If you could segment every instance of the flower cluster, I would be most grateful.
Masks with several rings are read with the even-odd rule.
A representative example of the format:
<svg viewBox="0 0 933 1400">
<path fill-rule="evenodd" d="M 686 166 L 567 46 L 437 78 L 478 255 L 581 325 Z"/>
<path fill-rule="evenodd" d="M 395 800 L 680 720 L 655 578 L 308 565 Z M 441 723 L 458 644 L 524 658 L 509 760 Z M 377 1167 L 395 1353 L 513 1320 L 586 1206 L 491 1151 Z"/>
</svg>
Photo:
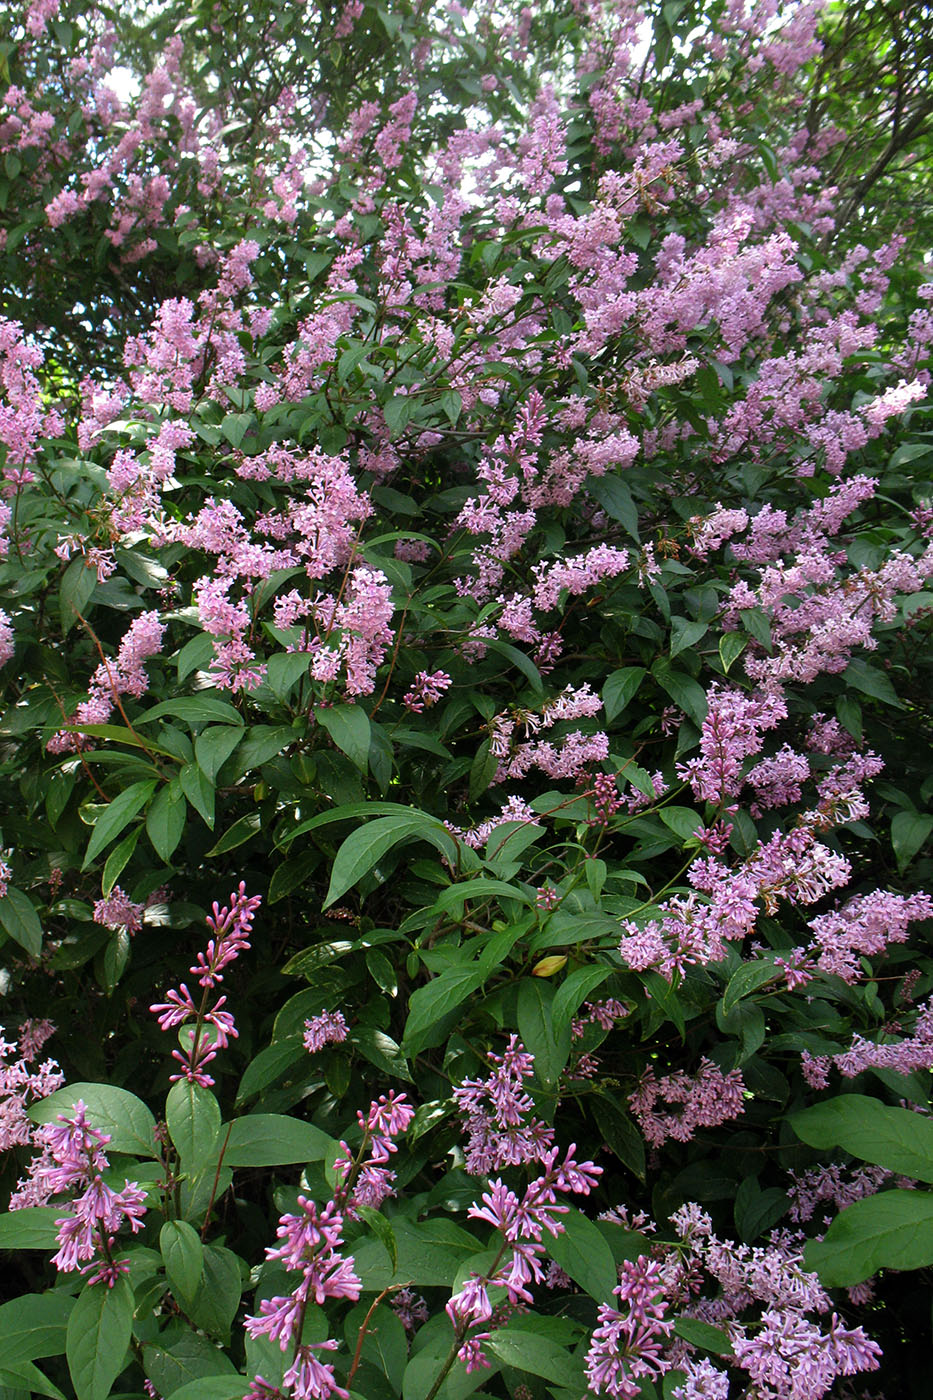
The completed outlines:
<svg viewBox="0 0 933 1400">
<path fill-rule="evenodd" d="M 674 1325 L 664 1300 L 664 1283 L 659 1264 L 643 1255 L 634 1261 L 624 1260 L 621 1267 L 621 1282 L 613 1291 L 623 1308 L 619 1309 L 601 1303 L 586 1360 L 587 1381 L 593 1394 L 633 1400 L 642 1393 L 640 1379 L 661 1377 L 671 1364 L 661 1353 Z"/>
<path fill-rule="evenodd" d="M 112 1137 L 88 1123 L 86 1106 L 80 1100 L 75 1104 L 73 1117 L 58 1115 L 56 1122 L 34 1130 L 34 1143 L 42 1150 L 29 1166 L 29 1178 L 10 1207 L 45 1203 L 67 1192 L 76 1192 L 68 1204 L 68 1213 L 56 1220 L 59 1249 L 52 1261 L 61 1272 L 80 1271 L 91 1285 L 103 1281 L 110 1289 L 129 1268 L 128 1260 L 114 1257 L 115 1236 L 125 1222 L 135 1234 L 141 1227 L 141 1219 L 146 1210 L 146 1192 L 138 1183 L 126 1179 L 121 1190 L 115 1190 L 102 1179 L 110 1163 L 103 1149 Z"/>
<path fill-rule="evenodd" d="M 502 1056 L 490 1051 L 486 1057 L 493 1069 L 486 1079 L 466 1080 L 454 1089 L 453 1096 L 463 1116 L 468 1138 L 466 1157 L 467 1171 L 478 1175 L 520 1163 L 540 1161 L 553 1144 L 553 1130 L 534 1116 L 534 1103 L 524 1085 L 534 1072 L 534 1061 L 517 1036 L 512 1035 Z"/>
<path fill-rule="evenodd" d="M 454 1294 L 445 1306 L 461 1344 L 460 1358 L 471 1370 L 484 1365 L 481 1344 L 490 1333 L 484 1329 L 467 1338 L 467 1328 L 491 1326 L 495 1311 L 489 1296 L 490 1287 L 505 1287 L 510 1306 L 524 1306 L 534 1301 L 529 1285 L 545 1281 L 546 1273 L 541 1261 L 545 1251 L 544 1232 L 556 1237 L 564 1229 L 560 1218 L 569 1208 L 558 1199 L 558 1194 L 577 1193 L 588 1195 L 598 1181 L 603 1170 L 589 1161 L 577 1162 L 574 1145 L 570 1147 L 561 1161 L 559 1148 L 551 1147 L 540 1155 L 541 1174 L 529 1184 L 521 1198 L 498 1178 L 490 1182 L 489 1190 L 482 1195 L 482 1204 L 470 1206 L 469 1217 L 488 1222 L 501 1233 L 503 1242 L 487 1274 L 471 1273 L 458 1293 Z"/>
<path fill-rule="evenodd" d="M 232 1014 L 224 1009 L 226 996 L 221 996 L 211 1003 L 210 994 L 223 980 L 223 971 L 248 947 L 253 918 L 261 902 L 261 896 L 246 896 L 245 883 L 241 882 L 238 889 L 231 894 L 229 906 L 222 908 L 215 902 L 206 922 L 214 935 L 189 970 L 203 989 L 199 1004 L 195 1002 L 186 984 L 168 992 L 166 1002 L 154 1004 L 149 1009 L 156 1015 L 163 1031 L 183 1026 L 193 1018 L 195 1023 L 187 1032 L 187 1047 L 185 1051 L 173 1050 L 171 1055 L 182 1065 L 182 1071 L 172 1076 L 173 1081 L 183 1079 L 203 1087 L 212 1086 L 213 1080 L 206 1070 L 207 1065 L 216 1058 L 217 1050 L 226 1048 L 230 1038 L 238 1035 Z"/>
</svg>

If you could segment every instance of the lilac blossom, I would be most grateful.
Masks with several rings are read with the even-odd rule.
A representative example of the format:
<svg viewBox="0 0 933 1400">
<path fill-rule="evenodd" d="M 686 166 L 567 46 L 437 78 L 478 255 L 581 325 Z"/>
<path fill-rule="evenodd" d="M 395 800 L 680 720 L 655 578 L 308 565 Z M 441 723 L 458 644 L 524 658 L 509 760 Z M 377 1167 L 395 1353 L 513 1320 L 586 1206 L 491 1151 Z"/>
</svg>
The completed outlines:
<svg viewBox="0 0 933 1400">
<path fill-rule="evenodd" d="M 317 1052 L 329 1043 L 339 1043 L 345 1040 L 347 1035 L 347 1025 L 343 1014 L 339 1011 L 322 1013 L 304 1021 L 303 1042 L 305 1049 L 312 1053 Z"/>
<path fill-rule="evenodd" d="M 592 1393 L 633 1400 L 641 1394 L 640 1380 L 659 1378 L 672 1364 L 663 1356 L 663 1348 L 673 1329 L 674 1319 L 668 1315 L 659 1264 L 642 1255 L 636 1261 L 624 1260 L 621 1266 L 621 1283 L 612 1291 L 624 1307 L 617 1309 L 607 1304 L 599 1304 L 597 1326 L 593 1333 L 586 1360 L 587 1379 Z"/>
<path fill-rule="evenodd" d="M 158 1017 L 160 1027 L 164 1031 L 184 1026 L 193 1018 L 196 1024 L 187 1031 L 187 1051 L 172 1050 L 172 1054 L 182 1067 L 182 1071 L 171 1076 L 172 1081 L 184 1079 L 207 1088 L 214 1083 L 206 1068 L 216 1057 L 217 1050 L 226 1048 L 230 1038 L 238 1035 L 232 1014 L 223 1009 L 227 998 L 222 995 L 211 1004 L 210 995 L 223 980 L 224 970 L 248 947 L 254 915 L 261 902 L 261 896 L 246 896 L 245 882 L 240 882 L 238 889 L 231 894 L 229 907 L 222 908 L 215 902 L 206 922 L 213 935 L 189 970 L 203 989 L 198 1005 L 185 983 L 167 993 L 165 1002 L 151 1005 L 149 1010 Z"/>
<path fill-rule="evenodd" d="M 657 1078 L 652 1067 L 647 1067 L 636 1091 L 629 1095 L 629 1104 L 647 1141 L 657 1148 L 669 1138 L 685 1143 L 694 1137 L 698 1128 L 715 1127 L 744 1113 L 744 1082 L 740 1071 L 734 1070 L 724 1073 L 704 1056 L 695 1077 L 679 1072 Z M 679 1105 L 679 1111 L 659 1111 L 658 1104 Z"/>
<path fill-rule="evenodd" d="M 61 1272 L 82 1271 L 90 1285 L 103 1281 L 111 1288 L 128 1268 L 127 1261 L 114 1259 L 115 1236 L 125 1222 L 135 1234 L 141 1227 L 141 1218 L 145 1211 L 146 1191 L 137 1183 L 126 1179 L 118 1191 L 105 1183 L 102 1174 L 110 1165 L 104 1149 L 111 1137 L 88 1124 L 85 1105 L 78 1100 L 71 1118 L 59 1114 L 55 1123 L 36 1128 L 32 1141 L 42 1150 L 30 1167 L 29 1180 L 21 1186 L 10 1209 L 46 1202 L 66 1192 L 74 1192 L 66 1214 L 56 1220 L 59 1249 L 52 1261 Z"/>
<path fill-rule="evenodd" d="M 466 1166 L 469 1173 L 480 1174 L 525 1162 L 540 1161 L 553 1144 L 553 1130 L 533 1116 L 534 1104 L 524 1085 L 534 1072 L 533 1057 L 526 1051 L 516 1035 L 512 1035 L 502 1056 L 489 1052 L 486 1057 L 493 1068 L 486 1079 L 466 1080 L 454 1089 L 453 1096 L 464 1118 L 468 1137 Z"/>
</svg>

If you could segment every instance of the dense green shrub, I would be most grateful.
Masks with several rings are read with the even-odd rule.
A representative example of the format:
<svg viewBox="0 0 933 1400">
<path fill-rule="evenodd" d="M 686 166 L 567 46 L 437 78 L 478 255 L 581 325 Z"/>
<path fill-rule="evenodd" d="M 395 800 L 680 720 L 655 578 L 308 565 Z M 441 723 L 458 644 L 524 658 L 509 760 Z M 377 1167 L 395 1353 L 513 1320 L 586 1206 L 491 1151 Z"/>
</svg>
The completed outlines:
<svg viewBox="0 0 933 1400">
<path fill-rule="evenodd" d="M 0 168 L 0 596 L 5 1177 L 0 1248 L 18 1251 L 0 1310 L 0 1397 L 253 1399 L 351 1394 L 364 1400 L 607 1395 L 797 1400 L 926 1389 L 910 1348 L 928 1343 L 930 1295 L 907 1272 L 933 1265 L 933 1003 L 929 945 L 931 509 L 928 403 L 933 283 L 925 280 L 928 43 L 912 12 L 718 3 L 515 5 L 170 5 L 136 15 L 37 0 L 4 10 Z M 851 72 L 878 84 L 879 106 L 851 95 Z"/>
</svg>

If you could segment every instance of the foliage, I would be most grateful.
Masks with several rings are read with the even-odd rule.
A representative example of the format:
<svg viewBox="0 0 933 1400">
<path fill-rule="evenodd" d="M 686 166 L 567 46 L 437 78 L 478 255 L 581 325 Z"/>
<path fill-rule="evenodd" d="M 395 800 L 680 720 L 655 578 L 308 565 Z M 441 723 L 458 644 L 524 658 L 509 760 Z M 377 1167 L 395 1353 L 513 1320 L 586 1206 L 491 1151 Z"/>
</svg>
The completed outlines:
<svg viewBox="0 0 933 1400">
<path fill-rule="evenodd" d="M 933 1265 L 930 898 L 931 432 L 927 426 L 933 284 L 925 281 L 929 62 L 923 26 L 884 7 L 590 3 L 538 6 L 192 4 L 122 12 L 40 0 L 5 10 L 1 80 L 0 559 L 0 928 L 6 955 L 1 1246 L 22 1261 L 1 1307 L 0 1400 L 355 1396 L 362 1400 L 797 1397 L 925 1393 L 910 1351 L 929 1337 L 929 1295 L 903 1272 Z M 887 104 L 871 110 L 851 93 L 850 72 L 877 73 Z M 899 191 L 917 197 L 913 229 L 891 228 Z"/>
</svg>

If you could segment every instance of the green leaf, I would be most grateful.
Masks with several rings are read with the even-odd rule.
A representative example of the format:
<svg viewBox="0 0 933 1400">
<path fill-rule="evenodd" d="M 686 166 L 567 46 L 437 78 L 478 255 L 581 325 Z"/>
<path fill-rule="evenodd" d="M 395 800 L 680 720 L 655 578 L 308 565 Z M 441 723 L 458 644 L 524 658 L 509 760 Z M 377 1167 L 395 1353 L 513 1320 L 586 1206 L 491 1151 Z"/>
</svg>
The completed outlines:
<svg viewBox="0 0 933 1400">
<path fill-rule="evenodd" d="M 903 709 L 904 705 L 899 698 L 888 676 L 882 671 L 870 665 L 860 658 L 854 658 L 849 663 L 842 678 L 846 684 L 857 689 L 873 698 L 893 707 Z"/>
<path fill-rule="evenodd" d="M 201 1283 L 204 1263 L 204 1252 L 201 1240 L 196 1230 L 187 1222 L 180 1220 L 169 1220 L 162 1225 L 159 1238 L 160 1249 L 165 1265 L 166 1275 L 173 1292 L 182 1303 L 193 1298 Z"/>
<path fill-rule="evenodd" d="M 602 477 L 587 477 L 586 490 L 595 498 L 610 517 L 623 525 L 633 540 L 639 542 L 638 514 L 630 489 L 619 477 L 610 473 Z"/>
<path fill-rule="evenodd" d="M 907 463 L 928 455 L 933 449 L 933 445 L 924 443 L 907 443 L 899 447 L 890 458 L 889 464 L 890 468 L 897 468 Z"/>
<path fill-rule="evenodd" d="M 141 828 L 137 827 L 132 831 L 110 852 L 105 863 L 101 881 L 101 891 L 105 899 L 109 897 L 120 875 L 132 856 L 141 834 Z"/>
<path fill-rule="evenodd" d="M 543 977 L 526 977 L 519 984 L 517 1011 L 518 1032 L 528 1052 L 533 1055 L 535 1074 L 542 1085 L 551 1088 L 555 1086 L 569 1058 L 571 1043 L 569 1018 L 558 1032 L 553 1023 L 551 1010 L 556 994 L 553 984 Z"/>
<path fill-rule="evenodd" d="M 344 1322 L 344 1335 L 351 1353 L 356 1349 L 363 1325 L 368 1316 L 367 1330 L 362 1339 L 361 1359 L 373 1365 L 386 1377 L 396 1393 L 400 1392 L 409 1351 L 405 1328 L 391 1307 L 381 1304 L 373 1309 L 367 1299 L 363 1299 L 347 1316 Z"/>
<path fill-rule="evenodd" d="M 704 690 L 696 681 L 683 673 L 671 669 L 665 660 L 657 660 L 652 667 L 652 672 L 655 678 L 679 708 L 687 714 L 698 726 L 702 725 L 707 713 L 707 702 Z"/>
<path fill-rule="evenodd" d="M 822 1149 L 838 1146 L 860 1159 L 885 1167 L 897 1174 L 933 1183 L 933 1120 L 908 1110 L 886 1105 L 871 1097 L 859 1094 L 846 1094 L 820 1103 L 791 1116 L 789 1121 L 795 1133 L 808 1145 Z"/>
<path fill-rule="evenodd" d="M 270 657 L 267 664 L 265 680 L 272 692 L 283 704 L 287 703 L 294 686 L 307 675 L 311 658 L 307 652 L 298 652 L 277 653 Z"/>
<path fill-rule="evenodd" d="M 393 1274 L 398 1270 L 398 1248 L 393 1229 L 388 1219 L 377 1210 L 366 1206 L 357 1206 L 356 1210 L 359 1216 L 383 1244 L 389 1257 Z"/>
<path fill-rule="evenodd" d="M 183 697 L 161 702 L 134 720 L 136 726 L 167 716 L 178 718 L 189 724 L 205 724 L 214 722 L 244 725 L 244 720 L 237 710 L 229 704 L 209 695 L 201 695 L 196 697 Z"/>
<path fill-rule="evenodd" d="M 0 1383 L 6 1400 L 11 1390 L 15 1393 L 22 1388 L 28 1396 L 42 1395 L 50 1397 L 54 1400 L 66 1400 L 64 1393 L 43 1375 L 39 1368 L 26 1360 L 17 1364 L 9 1364 L 3 1359 L 0 1363 Z"/>
<path fill-rule="evenodd" d="M 186 1384 L 170 1392 L 171 1400 L 241 1400 L 244 1393 L 244 1378 L 235 1373 L 230 1375 L 208 1375 Z M 216 1348 L 212 1348 L 220 1360 L 224 1360 L 222 1353 L 217 1352 Z M 164 1395 L 168 1392 L 162 1391 Z"/>
<path fill-rule="evenodd" d="M 198 765 L 213 786 L 218 773 L 223 764 L 230 756 L 239 743 L 242 735 L 239 730 L 228 725 L 208 727 L 201 731 L 195 741 L 195 757 Z"/>
<path fill-rule="evenodd" d="M 193 1297 L 187 1300 L 186 1313 L 193 1325 L 226 1342 L 229 1338 L 230 1326 L 237 1312 L 242 1292 L 241 1270 L 237 1256 L 231 1251 L 218 1245 L 205 1245 L 203 1249 L 203 1281 Z"/>
<path fill-rule="evenodd" d="M 367 771 L 371 738 L 371 727 L 368 715 L 360 705 L 339 705 L 331 708 L 320 706 L 315 709 L 315 717 L 320 725 L 327 731 L 337 748 L 347 755 L 355 766 L 363 773 Z"/>
<path fill-rule="evenodd" d="M 33 957 L 39 958 L 42 948 L 42 927 L 33 905 L 27 894 L 13 887 L 9 887 L 5 896 L 0 899 L 0 924 L 9 937 Z"/>
<path fill-rule="evenodd" d="M 673 805 L 659 808 L 658 815 L 667 827 L 684 841 L 689 840 L 702 823 L 702 818 L 694 809 Z"/>
<path fill-rule="evenodd" d="M 187 807 L 179 779 L 174 778 L 158 792 L 147 810 L 146 819 L 147 834 L 154 850 L 163 861 L 168 862 L 179 844 L 185 828 Z"/>
<path fill-rule="evenodd" d="M 0 1336 L 2 1340 L 2 1358 L 4 1365 L 64 1354 L 67 1322 L 74 1305 L 74 1299 L 57 1290 L 43 1294 L 26 1294 L 0 1306 Z M 55 1214 L 60 1216 L 59 1208 L 50 1208 Z M 0 1216 L 0 1221 L 9 1218 Z"/>
<path fill-rule="evenodd" d="M 804 1267 L 817 1273 L 825 1287 L 848 1287 L 864 1281 L 883 1267 L 904 1271 L 923 1268 L 933 1264 L 933 1193 L 899 1189 L 884 1191 L 849 1205 L 836 1217 L 822 1241 L 809 1241 L 804 1252 Z"/>
<path fill-rule="evenodd" d="M 192 671 L 201 670 L 208 666 L 214 655 L 213 638 L 208 634 L 202 633 L 194 637 L 181 648 L 177 660 L 177 673 L 179 682 L 183 682 Z"/>
<path fill-rule="evenodd" d="M 748 639 L 739 632 L 726 632 L 720 638 L 718 646 L 719 655 L 723 670 L 727 674 L 734 663 L 746 648 Z"/>
<path fill-rule="evenodd" d="M 690 621 L 684 617 L 674 616 L 671 620 L 671 633 L 670 654 L 672 658 L 691 647 L 705 636 L 709 629 L 707 622 L 697 621 Z"/>
<path fill-rule="evenodd" d="M 615 1261 L 608 1243 L 595 1224 L 573 1206 L 561 1218 L 563 1229 L 559 1235 L 547 1238 L 545 1245 L 548 1255 L 581 1287 L 598 1302 L 608 1302 L 618 1279 Z"/>
<path fill-rule="evenodd" d="M 459 392 L 449 388 L 442 391 L 439 396 L 438 403 L 441 410 L 447 418 L 451 426 L 455 426 L 460 416 L 462 409 L 462 398 Z"/>
<path fill-rule="evenodd" d="M 447 1018 L 457 1011 L 482 985 L 487 975 L 485 969 L 470 966 L 450 969 L 424 986 L 417 988 L 409 999 L 409 1011 L 402 1042 L 402 1052 L 407 1058 L 443 1041 L 448 1032 Z"/>
<path fill-rule="evenodd" d="M 58 1228 L 56 1221 L 61 1218 L 62 1212 L 60 1207 L 29 1207 L 0 1215 L 0 1250 L 18 1250 L 33 1249 L 46 1250 L 56 1248 Z"/>
<path fill-rule="evenodd" d="M 248 429 L 255 421 L 250 413 L 228 413 L 221 422 L 220 426 L 222 434 L 234 449 L 239 448 Z"/>
<path fill-rule="evenodd" d="M 492 751 L 491 740 L 487 737 L 478 745 L 470 766 L 468 792 L 469 798 L 472 803 L 491 786 L 501 760 Z"/>
<path fill-rule="evenodd" d="M 723 1014 L 727 1015 L 743 998 L 781 976 L 772 959 L 765 958 L 742 964 L 729 980 L 722 999 Z"/>
<path fill-rule="evenodd" d="M 543 682 L 540 672 L 531 659 L 518 648 L 499 638 L 489 638 L 486 643 L 488 649 L 501 655 L 519 670 L 529 681 L 535 691 L 543 694 Z"/>
<path fill-rule="evenodd" d="M 762 610 L 757 608 L 740 609 L 740 615 L 746 631 L 753 638 L 770 654 L 773 648 L 770 621 Z"/>
<path fill-rule="evenodd" d="M 453 865 L 457 860 L 457 845 L 442 823 L 421 812 L 409 811 L 403 814 L 377 818 L 352 832 L 341 845 L 334 860 L 328 892 L 322 907 L 326 909 L 376 867 L 380 859 L 391 849 L 402 842 L 417 840 L 429 841 Z"/>
<path fill-rule="evenodd" d="M 246 814 L 233 823 L 206 854 L 206 858 L 210 858 L 236 848 L 248 841 L 261 830 L 261 818 L 258 810 Z"/>
<path fill-rule="evenodd" d="M 148 1158 L 158 1158 L 154 1132 L 156 1124 L 154 1116 L 144 1102 L 130 1092 L 117 1086 L 88 1082 L 79 1082 L 58 1090 L 30 1107 L 28 1114 L 32 1121 L 39 1124 L 54 1123 L 59 1115 L 73 1116 L 75 1104 L 79 1101 L 85 1104 L 87 1120 L 92 1126 L 109 1134 L 108 1152 L 121 1153 Z"/>
<path fill-rule="evenodd" d="M 406 396 L 396 395 L 391 398 L 382 406 L 386 424 L 391 438 L 397 438 L 404 430 L 410 420 L 412 405 L 410 398 Z"/>
<path fill-rule="evenodd" d="M 520 1371 L 527 1372 L 579 1393 L 581 1378 L 580 1367 L 562 1346 L 545 1336 L 533 1331 L 511 1326 L 497 1331 L 483 1344 L 485 1349 L 502 1362 Z"/>
<path fill-rule="evenodd" d="M 82 867 L 84 871 L 110 841 L 116 838 L 149 800 L 157 786 L 156 780 L 147 780 L 133 783 L 110 802 L 97 819 L 92 832 Z"/>
<path fill-rule="evenodd" d="M 597 1126 L 606 1144 L 624 1166 L 643 1182 L 646 1175 L 645 1143 L 640 1131 L 628 1113 L 612 1098 L 604 1094 L 598 1094 L 592 1101 L 592 1109 Z"/>
<path fill-rule="evenodd" d="M 698 1319 L 687 1317 L 680 1317 L 675 1321 L 674 1328 L 675 1334 L 693 1345 L 718 1355 L 728 1356 L 733 1353 L 732 1344 L 727 1334 L 721 1329 Z"/>
<path fill-rule="evenodd" d="M 644 667 L 625 667 L 611 673 L 603 686 L 602 695 L 607 723 L 610 722 L 625 709 L 638 690 L 647 672 Z"/>
<path fill-rule="evenodd" d="M 477 1239 L 448 1219 L 441 1217 L 415 1222 L 399 1215 L 391 1220 L 398 1250 L 398 1269 L 393 1275 L 382 1241 L 364 1238 L 353 1245 L 356 1273 L 365 1280 L 367 1290 L 379 1291 L 390 1282 L 409 1282 L 418 1286 L 450 1286 L 467 1259 L 477 1253 Z"/>
<path fill-rule="evenodd" d="M 213 831 L 215 808 L 215 790 L 211 781 L 196 763 L 188 763 L 180 770 L 179 779 L 182 790 L 190 803 L 199 813 L 209 829 Z"/>
<path fill-rule="evenodd" d="M 386 1073 L 407 1082 L 413 1082 L 410 1068 L 399 1046 L 389 1035 L 375 1027 L 358 1024 L 351 1032 L 348 1039 L 364 1058 Z"/>
<path fill-rule="evenodd" d="M 457 917 L 461 917 L 466 902 L 473 900 L 486 901 L 493 898 L 500 900 L 513 901 L 530 908 L 533 903 L 531 896 L 516 885 L 500 880 L 482 876 L 475 876 L 447 887 L 438 897 L 433 907 L 440 911 L 455 913 Z"/>
<path fill-rule="evenodd" d="M 762 1190 L 756 1178 L 751 1176 L 743 1179 L 737 1190 L 734 1214 L 739 1237 L 743 1242 L 751 1244 L 777 1223 L 786 1212 L 790 1203 L 787 1194 L 778 1187 L 770 1187 Z"/>
<path fill-rule="evenodd" d="M 244 1391 L 244 1383 L 225 1354 L 200 1334 L 187 1331 L 167 1347 L 156 1344 L 145 1345 L 143 1356 L 146 1375 L 161 1396 L 170 1397 L 186 1393 L 197 1400 L 206 1400 L 219 1392 L 210 1388 L 216 1384 L 229 1387 L 221 1393 L 232 1400 L 240 1400 Z"/>
<path fill-rule="evenodd" d="M 223 1159 L 225 1166 L 232 1168 L 301 1164 L 324 1160 L 335 1147 L 334 1139 L 311 1124 L 289 1116 L 273 1114 L 247 1114 L 235 1120 L 231 1126 Z"/>
<path fill-rule="evenodd" d="M 237 1092 L 236 1102 L 238 1106 L 258 1094 L 291 1068 L 308 1060 L 308 1055 L 299 1036 L 289 1036 L 266 1047 L 250 1061 L 245 1070 Z"/>
<path fill-rule="evenodd" d="M 551 1013 L 554 1035 L 559 1038 L 569 1026 L 576 1012 L 587 997 L 611 975 L 613 969 L 604 963 L 577 968 L 570 972 L 557 990 L 551 1008 Z"/>
<path fill-rule="evenodd" d="M 894 816 L 891 823 L 891 837 L 899 872 L 903 872 L 927 841 L 933 828 L 933 816 L 912 811 L 901 811 Z"/>
<path fill-rule="evenodd" d="M 114 1381 L 126 1364 L 126 1355 L 132 1333 L 133 1293 L 127 1278 L 121 1275 L 112 1287 L 85 1285 L 77 1299 L 68 1321 L 66 1337 L 66 1358 L 78 1400 L 107 1400 Z"/>
<path fill-rule="evenodd" d="M 59 605 L 62 630 L 66 635 L 84 613 L 97 584 L 97 572 L 83 554 L 71 560 L 62 577 L 59 595 Z"/>
<path fill-rule="evenodd" d="M 191 1177 L 199 1175 L 211 1161 L 211 1154 L 220 1130 L 221 1113 L 215 1096 L 205 1087 L 180 1079 L 170 1088 L 166 1101 L 166 1122 L 171 1139 L 180 1157 L 182 1170 Z"/>
</svg>

